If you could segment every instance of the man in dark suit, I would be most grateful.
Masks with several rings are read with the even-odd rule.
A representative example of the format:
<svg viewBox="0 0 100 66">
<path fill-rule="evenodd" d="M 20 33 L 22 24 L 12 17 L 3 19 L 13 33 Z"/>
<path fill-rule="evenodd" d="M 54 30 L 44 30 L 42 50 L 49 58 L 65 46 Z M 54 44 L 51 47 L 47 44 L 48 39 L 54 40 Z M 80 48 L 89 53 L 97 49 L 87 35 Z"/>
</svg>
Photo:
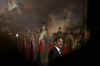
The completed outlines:
<svg viewBox="0 0 100 66">
<path fill-rule="evenodd" d="M 63 39 L 60 37 L 58 37 L 55 41 L 55 46 L 53 47 L 53 51 L 50 51 L 49 56 L 49 63 L 50 63 L 57 59 L 62 57 L 63 55 L 62 49 L 63 47 Z"/>
</svg>

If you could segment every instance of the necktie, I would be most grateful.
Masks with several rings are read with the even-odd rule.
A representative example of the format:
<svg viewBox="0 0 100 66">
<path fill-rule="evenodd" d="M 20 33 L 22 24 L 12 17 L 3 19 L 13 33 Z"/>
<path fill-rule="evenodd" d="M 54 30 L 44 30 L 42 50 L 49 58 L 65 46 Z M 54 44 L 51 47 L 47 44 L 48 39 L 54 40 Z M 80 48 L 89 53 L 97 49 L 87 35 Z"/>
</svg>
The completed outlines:
<svg viewBox="0 0 100 66">
<path fill-rule="evenodd" d="M 62 53 L 60 49 L 59 53 L 61 57 L 62 55 Z"/>
</svg>

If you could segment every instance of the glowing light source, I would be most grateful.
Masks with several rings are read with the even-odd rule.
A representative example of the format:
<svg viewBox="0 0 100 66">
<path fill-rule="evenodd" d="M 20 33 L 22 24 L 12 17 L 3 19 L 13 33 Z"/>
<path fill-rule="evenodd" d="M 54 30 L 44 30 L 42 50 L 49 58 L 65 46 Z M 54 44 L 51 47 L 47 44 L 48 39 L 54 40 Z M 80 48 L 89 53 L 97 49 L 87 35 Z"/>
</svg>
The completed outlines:
<svg viewBox="0 0 100 66">
<path fill-rule="evenodd" d="M 19 34 L 17 32 L 16 37 L 19 37 Z"/>
</svg>

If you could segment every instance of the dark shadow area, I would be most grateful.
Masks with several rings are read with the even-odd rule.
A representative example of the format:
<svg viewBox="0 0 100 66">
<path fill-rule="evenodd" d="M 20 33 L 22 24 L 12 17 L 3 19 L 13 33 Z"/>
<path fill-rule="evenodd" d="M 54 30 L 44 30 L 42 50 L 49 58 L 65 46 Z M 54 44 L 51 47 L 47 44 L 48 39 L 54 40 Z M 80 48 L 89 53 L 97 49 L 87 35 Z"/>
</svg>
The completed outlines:
<svg viewBox="0 0 100 66">
<path fill-rule="evenodd" d="M 28 65 L 29 66 L 35 64 L 36 66 L 36 63 L 35 62 L 27 61 L 25 60 L 23 55 L 19 54 L 17 50 L 15 40 L 11 40 L 11 38 L 5 33 L 0 32 L 0 65 L 8 65 L 12 66 L 17 65 Z"/>
<path fill-rule="evenodd" d="M 20 55 L 17 51 L 15 43 L 13 41 L 15 40 L 11 40 L 9 36 L 5 33 L 0 33 L 0 60 L 1 64 L 6 65 L 13 65 L 11 66 L 16 65 L 22 65 L 33 66 L 33 65 L 37 66 L 38 64 L 36 62 L 26 61 L 23 56 L 24 55 Z M 90 40 L 88 40 L 87 44 L 84 46 L 83 46 L 79 49 L 78 50 L 68 54 L 61 58 L 59 58 L 49 63 L 49 66 L 53 66 L 54 64 L 54 66 L 58 65 L 62 66 L 69 65 L 74 65 L 72 64 L 76 65 L 80 65 L 80 62 L 83 66 L 84 65 L 88 64 L 86 63 L 91 64 L 89 61 L 94 58 L 93 55 L 96 54 L 96 51 L 92 48 L 94 43 L 96 42 L 93 42 L 93 41 L 95 37 L 91 37 Z M 91 30 L 89 31 L 93 31 L 95 30 Z"/>
</svg>

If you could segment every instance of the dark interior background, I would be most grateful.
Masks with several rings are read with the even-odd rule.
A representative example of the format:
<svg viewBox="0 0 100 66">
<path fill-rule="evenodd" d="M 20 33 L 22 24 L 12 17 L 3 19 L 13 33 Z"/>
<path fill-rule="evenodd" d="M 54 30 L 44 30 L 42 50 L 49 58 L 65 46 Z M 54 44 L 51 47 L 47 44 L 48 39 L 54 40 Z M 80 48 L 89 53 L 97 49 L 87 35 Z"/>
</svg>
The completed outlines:
<svg viewBox="0 0 100 66">
<path fill-rule="evenodd" d="M 29 28 L 31 24 L 32 28 L 35 27 L 40 27 L 39 23 L 40 25 L 42 22 L 46 22 L 47 24 L 48 18 L 48 14 L 52 13 L 56 13 L 60 11 L 63 11 L 64 7 L 65 8 L 73 9 L 73 12 L 75 12 L 75 14 L 80 14 L 82 16 L 84 15 L 86 18 L 87 16 L 86 14 L 82 14 L 84 13 L 84 8 L 86 8 L 86 6 L 84 6 L 84 0 L 17 0 L 17 4 L 18 2 L 22 8 L 21 11 L 22 9 L 22 14 L 20 15 L 17 14 L 17 15 L 10 16 L 8 14 L 4 16 L 0 15 L 0 28 L 5 27 L 7 24 L 8 26 L 11 30 L 15 30 L 20 31 L 24 29 L 24 28 L 29 26 Z M 15 65 L 26 65 L 31 66 L 29 65 L 37 64 L 37 63 L 29 61 L 24 60 L 24 57 L 20 54 L 17 52 L 15 40 L 11 39 L 11 37 L 5 32 L 0 32 L 0 64 L 1 64 L 5 65 L 6 64 L 14 66 Z M 73 52 L 73 53 L 68 55 L 63 58 L 59 59 L 59 62 L 58 60 L 53 63 L 55 64 L 59 64 L 57 65 L 61 64 L 63 66 L 63 64 L 64 64 L 68 65 L 67 64 L 71 65 L 73 61 L 75 65 L 76 64 L 81 63 L 83 64 L 86 63 L 84 64 L 88 63 L 88 60 L 92 57 L 88 56 L 90 55 L 92 50 L 88 50 L 88 46 L 82 48 L 81 49 L 76 51 L 77 52 Z M 0 0 L 0 4 L 2 4 L 7 5 L 7 0 Z M 0 7 L 1 10 L 4 6 L 1 6 L 3 7 Z M 6 20 L 9 19 L 8 21 Z M 91 29 L 91 24 L 90 27 Z M 82 13 L 80 13 L 81 11 Z M 6 17 L 7 15 L 8 17 Z M 76 17 L 78 17 L 77 15 Z M 10 18 L 8 18 L 9 16 Z M 90 43 L 89 41 L 88 43 Z M 77 58 L 77 62 L 76 60 Z M 61 61 L 62 60 L 64 61 Z M 86 61 L 83 61 L 84 60 Z"/>
</svg>

